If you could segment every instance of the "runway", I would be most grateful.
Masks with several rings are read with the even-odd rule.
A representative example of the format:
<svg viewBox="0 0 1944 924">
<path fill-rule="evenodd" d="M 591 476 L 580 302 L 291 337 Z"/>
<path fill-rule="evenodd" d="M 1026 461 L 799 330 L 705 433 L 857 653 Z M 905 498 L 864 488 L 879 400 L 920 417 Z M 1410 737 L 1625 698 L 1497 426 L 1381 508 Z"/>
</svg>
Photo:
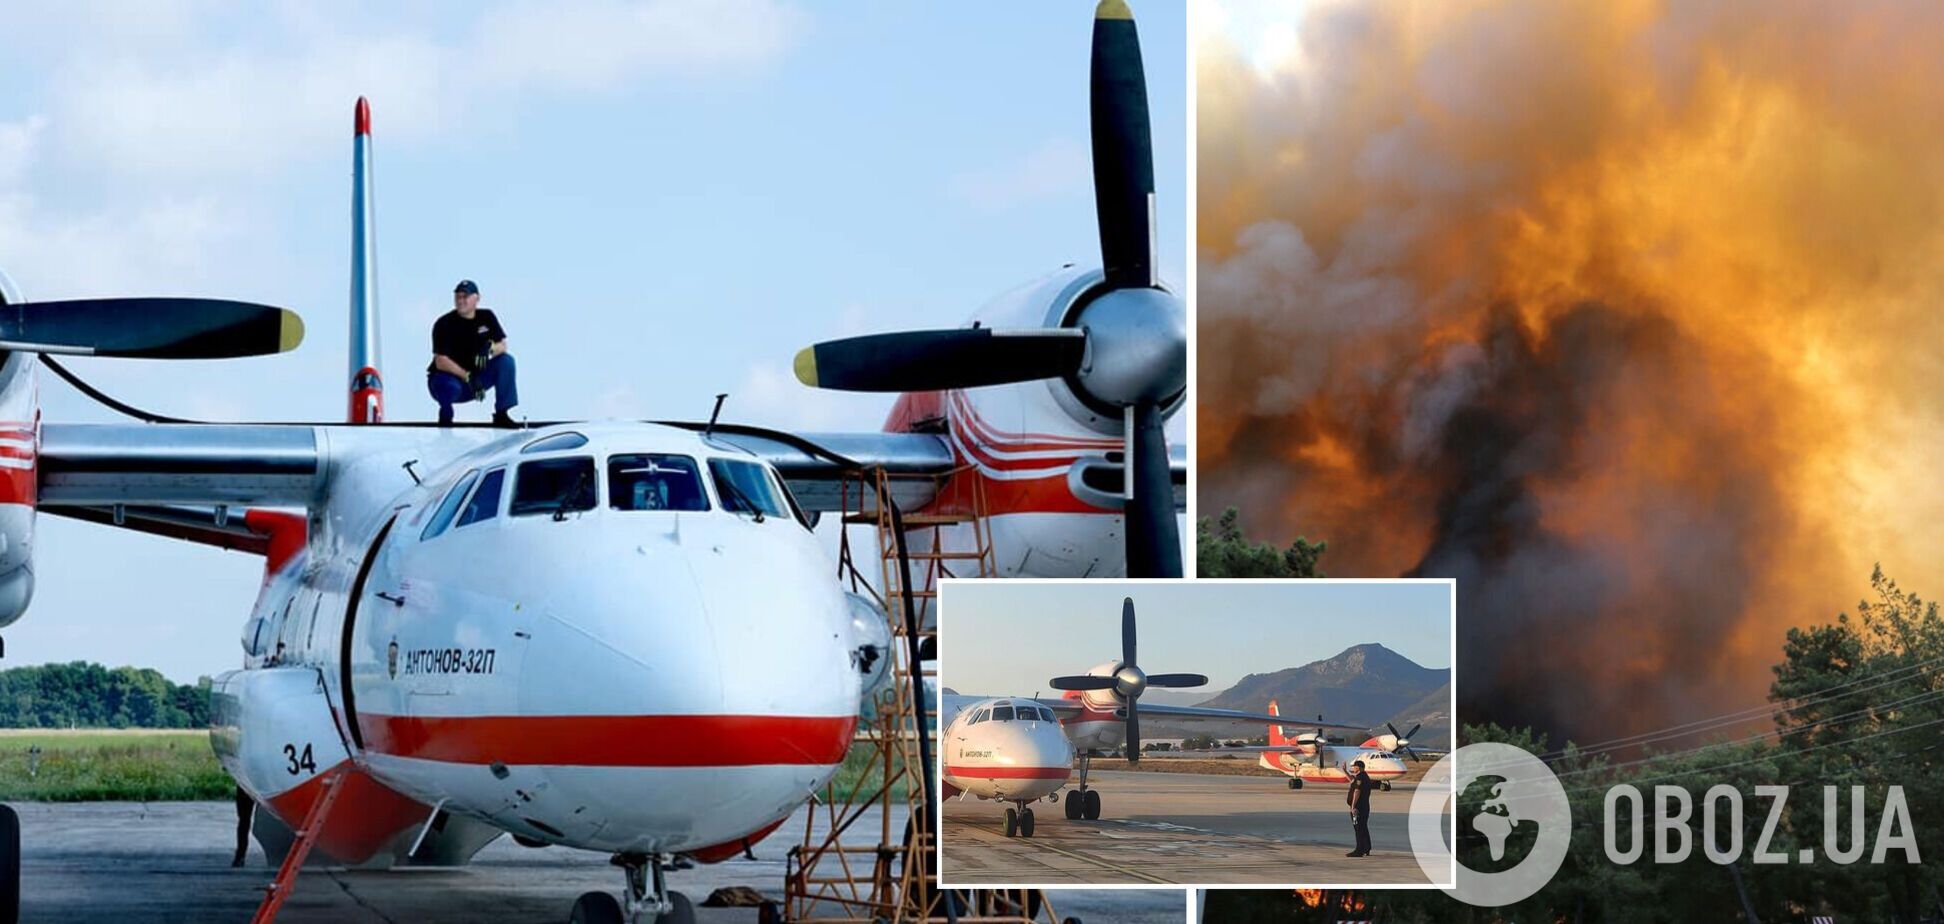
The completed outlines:
<svg viewBox="0 0 1944 924">
<path fill-rule="evenodd" d="M 1035 836 L 1006 838 L 1003 833 L 1003 804 L 953 798 L 945 806 L 941 878 L 947 885 L 1012 884 L 1397 884 L 1430 882 L 1410 854 L 1407 817 L 1415 784 L 1397 784 L 1393 791 L 1373 793 L 1370 826 L 1374 852 L 1363 859 L 1343 856 L 1355 845 L 1342 786 L 1309 785 L 1293 792 L 1277 777 L 1100 771 L 1090 774 L 1090 786 L 1103 794 L 1102 818 L 1096 821 L 1069 821 L 1058 803 L 1035 803 Z"/>
<path fill-rule="evenodd" d="M 235 814 L 230 802 L 213 803 L 15 803 L 22 825 L 22 920 L 84 922 L 248 922 L 274 872 L 253 844 L 249 867 L 229 868 Z M 590 890 L 619 891 L 622 876 L 603 855 L 557 847 L 528 850 L 503 837 L 484 850 L 469 867 L 368 871 L 307 867 L 278 920 L 285 922 L 562 922 L 579 894 Z M 669 884 L 699 904 L 717 888 L 742 884 L 779 899 L 788 849 L 801 840 L 801 813 L 755 850 L 758 861 L 738 860 L 668 873 Z M 1120 921 L 1177 924 L 1184 919 L 1184 894 L 1174 891 L 1060 891 L 1051 898 L 1061 917 L 1077 916 L 1087 923 Z M 699 922 L 753 922 L 755 908 L 697 908 Z M 875 832 L 875 820 L 857 827 Z"/>
</svg>

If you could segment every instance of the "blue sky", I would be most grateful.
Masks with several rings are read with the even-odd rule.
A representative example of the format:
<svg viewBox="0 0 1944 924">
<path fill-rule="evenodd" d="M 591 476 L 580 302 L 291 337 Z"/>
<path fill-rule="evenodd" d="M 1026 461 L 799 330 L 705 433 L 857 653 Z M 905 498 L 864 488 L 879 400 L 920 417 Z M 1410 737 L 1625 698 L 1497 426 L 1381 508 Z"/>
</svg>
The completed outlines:
<svg viewBox="0 0 1944 924">
<path fill-rule="evenodd" d="M 941 683 L 965 694 L 1016 695 L 1045 694 L 1048 677 L 1078 673 L 1119 656 L 1122 600 L 1132 596 L 1136 606 L 1138 663 L 1147 672 L 1195 672 L 1210 676 L 1207 697 L 1222 692 L 1247 674 L 1271 672 L 1329 658 L 1354 645 L 1375 641 L 1428 669 L 1450 668 L 1451 622 L 1450 586 L 1442 582 L 1408 583 L 1209 581 L 1146 584 L 1103 581 L 1056 583 L 990 582 L 949 584 L 941 610 Z"/>
<path fill-rule="evenodd" d="M 194 294 L 286 304 L 306 316 L 308 341 L 293 355 L 219 363 L 73 362 L 75 369 L 116 396 L 165 413 L 210 420 L 335 419 L 342 415 L 352 102 L 368 94 L 374 114 L 382 334 L 391 418 L 432 415 L 421 381 L 431 325 L 459 277 L 474 278 L 507 327 L 521 367 L 523 411 L 534 417 L 705 417 L 714 392 L 731 392 L 725 419 L 803 429 L 877 429 L 889 399 L 804 390 L 789 374 L 794 350 L 817 339 L 902 327 L 958 326 L 987 298 L 1067 262 L 1098 263 L 1086 130 L 1091 2 L 974 5 L 572 0 L 562 3 L 231 4 L 227 3 L 67 4 L 0 10 L 9 51 L 0 61 L 0 263 L 31 299 L 117 294 Z M 7 633 L 8 665 L 80 658 L 157 667 L 178 680 L 231 667 L 240 656 L 235 640 L 260 577 L 260 560 L 41 517 L 35 607 Z M 1163 276 L 1180 284 L 1185 263 L 1186 21 L 1181 5 L 1136 1 L 1153 113 Z M 47 421 L 115 420 L 48 375 L 42 385 Z"/>
</svg>

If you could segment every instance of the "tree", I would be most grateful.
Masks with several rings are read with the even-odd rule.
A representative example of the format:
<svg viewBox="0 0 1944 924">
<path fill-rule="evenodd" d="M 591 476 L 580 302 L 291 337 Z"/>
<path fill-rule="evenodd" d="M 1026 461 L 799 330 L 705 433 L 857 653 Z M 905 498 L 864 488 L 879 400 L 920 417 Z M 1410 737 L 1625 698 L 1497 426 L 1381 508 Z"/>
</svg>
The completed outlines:
<svg viewBox="0 0 1944 924">
<path fill-rule="evenodd" d="M 1266 543 L 1254 543 L 1245 536 L 1239 524 L 1239 511 L 1234 507 L 1228 507 L 1212 529 L 1207 517 L 1202 518 L 1198 524 L 1197 547 L 1197 577 L 1264 578 L 1320 578 L 1325 576 L 1317 565 L 1328 544 L 1324 542 L 1311 542 L 1299 535 L 1286 550 Z"/>
</svg>

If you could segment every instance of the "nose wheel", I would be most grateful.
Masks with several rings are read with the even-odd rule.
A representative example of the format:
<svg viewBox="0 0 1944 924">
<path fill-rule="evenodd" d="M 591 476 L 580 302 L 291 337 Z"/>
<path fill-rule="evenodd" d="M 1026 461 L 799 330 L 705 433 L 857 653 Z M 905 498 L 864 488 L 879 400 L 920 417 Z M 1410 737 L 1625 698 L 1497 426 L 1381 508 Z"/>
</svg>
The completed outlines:
<svg viewBox="0 0 1944 924">
<path fill-rule="evenodd" d="M 1032 837 L 1034 829 L 1034 815 L 1032 809 L 1020 803 L 1018 808 L 1007 808 L 1006 813 L 1005 834 L 1008 838 L 1016 835 L 1022 837 Z"/>
<path fill-rule="evenodd" d="M 1300 790 L 1302 786 L 1302 780 L 1293 777 L 1288 780 L 1288 787 L 1292 790 Z"/>
<path fill-rule="evenodd" d="M 663 875 L 664 862 L 673 859 L 664 855 L 617 854 L 610 861 L 624 870 L 626 887 L 621 900 L 606 892 L 591 892 L 581 895 L 574 905 L 570 919 L 572 924 L 695 924 L 694 906 L 684 894 L 667 890 Z"/>
</svg>

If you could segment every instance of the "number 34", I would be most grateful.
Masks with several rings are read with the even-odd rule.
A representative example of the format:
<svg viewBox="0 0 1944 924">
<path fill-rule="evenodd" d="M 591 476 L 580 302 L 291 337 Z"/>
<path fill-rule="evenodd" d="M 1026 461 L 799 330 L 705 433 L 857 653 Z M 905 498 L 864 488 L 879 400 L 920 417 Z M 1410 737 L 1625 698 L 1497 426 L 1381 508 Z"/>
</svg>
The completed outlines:
<svg viewBox="0 0 1944 924">
<path fill-rule="evenodd" d="M 316 769 L 311 745 L 307 743 L 303 748 L 300 754 L 294 744 L 285 744 L 282 749 L 287 761 L 287 772 L 291 775 L 296 775 L 302 772 L 310 772 L 315 773 Z"/>
</svg>

